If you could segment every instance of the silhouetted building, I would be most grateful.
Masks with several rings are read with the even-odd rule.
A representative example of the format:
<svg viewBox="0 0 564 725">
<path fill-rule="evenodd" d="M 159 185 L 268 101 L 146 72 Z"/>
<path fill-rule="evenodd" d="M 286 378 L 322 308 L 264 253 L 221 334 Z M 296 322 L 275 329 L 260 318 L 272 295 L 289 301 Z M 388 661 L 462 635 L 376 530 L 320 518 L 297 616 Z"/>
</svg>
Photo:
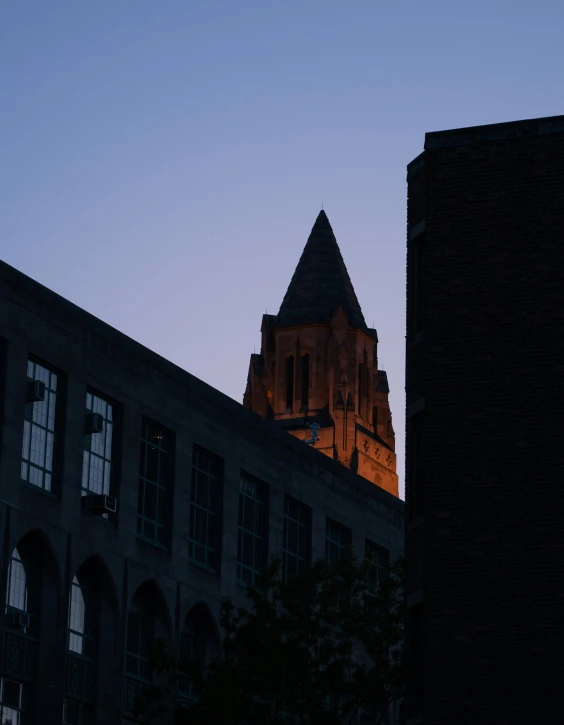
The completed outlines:
<svg viewBox="0 0 564 725">
<path fill-rule="evenodd" d="M 398 497 L 398 478 L 396 472 L 395 440 L 388 398 L 389 389 L 386 371 L 378 370 L 377 331 L 367 326 L 326 212 L 320 211 L 277 315 L 263 315 L 261 353 L 251 355 L 244 405 L 266 418 L 275 420 L 296 437 L 311 441 L 310 445 Z"/>
<path fill-rule="evenodd" d="M 247 604 L 246 585 L 260 583 L 270 553 L 282 556 L 284 577 L 307 568 L 313 559 L 336 556 L 351 543 L 359 556 L 370 550 L 377 575 L 385 575 L 389 562 L 403 550 L 403 502 L 197 379 L 7 265 L 0 262 L 0 539 L 1 597 L 5 604 L 0 629 L 0 718 L 16 725 L 114 725 L 131 720 L 131 709 L 139 690 L 153 680 L 148 656 L 157 637 L 164 636 L 184 661 L 194 654 L 209 663 L 221 650 L 219 620 L 221 596 L 232 596 L 236 604 Z M 182 704 L 197 696 L 194 680 L 182 672 L 173 698 Z"/>
<path fill-rule="evenodd" d="M 410 678 L 406 707 L 408 722 L 426 725 L 505 725 L 564 722 L 564 536 L 561 522 L 564 499 L 564 116 L 426 134 L 425 151 L 408 166 L 408 235 L 406 387 L 407 402 L 406 540 Z"/>
</svg>

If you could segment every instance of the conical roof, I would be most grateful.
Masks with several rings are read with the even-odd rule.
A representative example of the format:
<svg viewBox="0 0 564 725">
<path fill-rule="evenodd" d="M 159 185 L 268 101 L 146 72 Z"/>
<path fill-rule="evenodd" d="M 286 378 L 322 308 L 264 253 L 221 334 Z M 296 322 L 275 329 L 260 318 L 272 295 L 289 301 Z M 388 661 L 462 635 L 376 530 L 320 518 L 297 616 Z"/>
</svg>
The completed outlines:
<svg viewBox="0 0 564 725">
<path fill-rule="evenodd" d="M 366 323 L 338 245 L 326 213 L 322 210 L 319 214 L 313 227 L 280 308 L 277 321 L 278 326 L 289 326 L 320 323 L 324 324 L 329 323 L 338 308 L 342 306 L 350 324 L 354 328 L 367 329 Z"/>
</svg>

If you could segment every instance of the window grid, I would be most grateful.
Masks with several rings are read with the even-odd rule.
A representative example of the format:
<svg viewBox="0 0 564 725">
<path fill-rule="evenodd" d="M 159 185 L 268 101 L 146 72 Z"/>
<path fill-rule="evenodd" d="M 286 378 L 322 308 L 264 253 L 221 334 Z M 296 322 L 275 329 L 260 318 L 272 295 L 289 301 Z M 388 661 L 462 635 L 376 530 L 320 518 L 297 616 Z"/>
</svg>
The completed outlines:
<svg viewBox="0 0 564 725">
<path fill-rule="evenodd" d="M 154 623 L 152 615 L 144 609 L 138 608 L 131 608 L 128 613 L 125 666 L 126 673 L 147 682 L 151 682 L 152 671 L 150 661 L 151 650 L 153 645 Z"/>
<path fill-rule="evenodd" d="M 180 642 L 179 675 L 178 684 L 180 695 L 194 701 L 199 699 L 198 683 L 193 676 L 187 672 L 188 665 L 190 660 L 198 659 L 203 662 L 205 657 L 205 638 L 201 632 L 198 632 L 192 623 L 185 623 L 180 635 Z"/>
<path fill-rule="evenodd" d="M 2 678 L 1 682 L 0 703 L 0 723 L 7 725 L 20 725 L 20 717 L 22 705 L 22 688 L 21 683 L 6 678 Z"/>
<path fill-rule="evenodd" d="M 13 551 L 8 570 L 8 588 L 6 600 L 7 606 L 19 611 L 27 612 L 27 578 L 25 568 L 17 547 Z"/>
<path fill-rule="evenodd" d="M 311 518 L 311 511 L 308 507 L 287 496 L 285 500 L 284 523 L 283 558 L 283 580 L 287 581 L 297 574 L 301 573 L 309 568 L 310 562 Z"/>
<path fill-rule="evenodd" d="M 367 593 L 371 595 L 375 595 L 379 587 L 386 579 L 389 572 L 390 554 L 388 550 L 366 539 L 365 546 L 365 557 L 370 564 L 367 574 Z"/>
<path fill-rule="evenodd" d="M 79 654 L 84 654 L 85 621 L 86 606 L 84 593 L 76 575 L 72 582 L 69 606 L 69 624 L 68 622 L 69 636 L 68 647 L 69 651 Z"/>
<path fill-rule="evenodd" d="M 143 421 L 141 444 L 140 473 L 138 495 L 138 511 L 137 532 L 140 537 L 162 547 L 167 547 L 167 531 L 169 500 L 170 456 L 172 439 L 171 435 L 158 426 L 148 421 Z"/>
<path fill-rule="evenodd" d="M 239 519 L 237 573 L 238 581 L 251 586 L 260 586 L 261 580 L 264 573 L 266 548 L 266 484 L 242 473 L 240 477 L 239 506 Z"/>
<path fill-rule="evenodd" d="M 26 404 L 22 453 L 21 478 L 25 481 L 46 491 L 50 492 L 52 488 L 52 481 L 55 438 L 55 426 L 57 395 L 57 375 L 47 368 L 32 360 L 28 360 L 27 376 L 29 381 L 39 380 L 45 384 L 45 400 Z"/>
<path fill-rule="evenodd" d="M 328 563 L 333 563 L 343 557 L 347 549 L 351 546 L 352 540 L 352 534 L 351 530 L 327 518 L 326 527 L 325 556 Z"/>
<path fill-rule="evenodd" d="M 223 469 L 223 462 L 218 458 L 194 446 L 193 453 L 189 537 L 189 558 L 217 571 L 219 563 L 218 555 L 220 536 L 219 528 L 220 524 L 219 516 L 220 512 Z"/>
<path fill-rule="evenodd" d="M 86 433 L 83 455 L 82 488 L 82 496 L 90 494 L 104 494 L 109 495 L 111 490 L 112 462 L 112 446 L 114 422 L 113 417 L 113 406 L 108 402 L 95 394 L 88 392 L 86 398 L 86 410 L 92 413 L 98 413 L 102 415 L 103 421 L 103 430 L 99 433 Z"/>
<path fill-rule="evenodd" d="M 301 404 L 303 411 L 309 407 L 309 399 L 310 377 L 310 355 L 307 353 L 302 356 L 302 389 Z"/>
<path fill-rule="evenodd" d="M 293 355 L 291 355 L 287 358 L 286 379 L 286 407 L 288 410 L 292 410 L 294 405 L 294 382 L 295 360 Z"/>
</svg>

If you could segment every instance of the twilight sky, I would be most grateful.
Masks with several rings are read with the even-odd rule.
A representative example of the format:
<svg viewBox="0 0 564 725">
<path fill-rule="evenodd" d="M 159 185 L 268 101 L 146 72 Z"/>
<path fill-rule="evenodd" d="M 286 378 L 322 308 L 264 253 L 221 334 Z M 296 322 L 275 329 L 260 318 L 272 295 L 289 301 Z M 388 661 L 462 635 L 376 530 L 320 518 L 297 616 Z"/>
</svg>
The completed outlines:
<svg viewBox="0 0 564 725">
<path fill-rule="evenodd" d="M 100 0 L 74 3 L 60 0 L 5 0 L 0 5 L 0 242 L 2 259 L 237 400 L 242 400 L 250 353 L 259 348 L 261 313 L 276 313 L 322 202 L 329 216 L 368 324 L 378 327 L 380 364 L 389 374 L 403 498 L 406 164 L 423 150 L 424 132 L 564 113 L 564 3 L 560 0 L 267 0 Z"/>
</svg>

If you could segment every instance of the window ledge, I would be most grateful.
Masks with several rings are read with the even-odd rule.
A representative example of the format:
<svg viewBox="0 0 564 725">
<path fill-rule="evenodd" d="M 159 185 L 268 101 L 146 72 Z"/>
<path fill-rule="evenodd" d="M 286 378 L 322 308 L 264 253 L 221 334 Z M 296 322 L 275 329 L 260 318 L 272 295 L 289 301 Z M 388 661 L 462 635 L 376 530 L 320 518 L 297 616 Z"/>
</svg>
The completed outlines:
<svg viewBox="0 0 564 725">
<path fill-rule="evenodd" d="M 21 478 L 21 482 L 27 489 L 32 490 L 54 501 L 59 501 L 59 497 L 51 491 L 45 490 L 45 489 L 35 485 L 26 480 Z"/>
<path fill-rule="evenodd" d="M 141 535 L 137 533 L 136 539 L 140 542 L 147 545 L 151 546 L 153 548 L 166 553 L 170 551 L 169 547 L 163 545 L 155 541 Z"/>
<path fill-rule="evenodd" d="M 216 576 L 220 575 L 218 570 L 208 565 L 198 561 L 189 557 L 188 560 L 189 563 L 194 566 L 210 573 Z"/>
</svg>

